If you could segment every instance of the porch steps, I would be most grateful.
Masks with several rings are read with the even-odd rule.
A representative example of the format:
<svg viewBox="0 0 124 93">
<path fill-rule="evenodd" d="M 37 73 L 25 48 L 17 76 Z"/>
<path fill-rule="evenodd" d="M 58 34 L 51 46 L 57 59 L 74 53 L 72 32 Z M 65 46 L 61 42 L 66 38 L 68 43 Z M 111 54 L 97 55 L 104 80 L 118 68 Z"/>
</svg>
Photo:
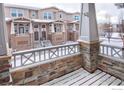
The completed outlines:
<svg viewBox="0 0 124 93">
<path fill-rule="evenodd" d="M 51 41 L 49 40 L 44 40 L 40 42 L 41 47 L 45 47 L 52 46 Z"/>
</svg>

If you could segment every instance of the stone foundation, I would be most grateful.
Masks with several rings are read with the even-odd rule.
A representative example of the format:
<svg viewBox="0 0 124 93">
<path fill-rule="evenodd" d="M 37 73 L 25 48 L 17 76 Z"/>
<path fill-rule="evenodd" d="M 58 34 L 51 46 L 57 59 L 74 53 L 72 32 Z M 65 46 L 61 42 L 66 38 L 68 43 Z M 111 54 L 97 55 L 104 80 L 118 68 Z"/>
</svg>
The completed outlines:
<svg viewBox="0 0 124 93">
<path fill-rule="evenodd" d="M 110 74 L 123 80 L 124 80 L 124 60 L 122 59 L 112 58 L 107 56 L 101 55 L 100 54 L 99 59 L 98 68 L 104 71 L 105 72 L 106 72 Z"/>
<path fill-rule="evenodd" d="M 10 75 L 9 68 L 11 67 L 9 63 L 9 59 L 12 57 L 4 56 L 0 56 L 0 85 L 8 85 L 10 81 Z"/>
<path fill-rule="evenodd" d="M 99 42 L 92 42 L 94 43 L 90 42 L 92 43 L 87 43 L 80 41 L 78 42 L 80 42 L 80 46 L 82 57 L 82 61 L 84 69 L 86 69 L 88 72 L 93 73 L 97 68 L 98 59 L 99 47 Z"/>
<path fill-rule="evenodd" d="M 13 71 L 15 70 L 11 71 L 11 73 L 13 81 L 13 85 L 39 85 L 54 79 L 61 76 L 76 70 L 82 67 L 81 64 L 81 59 L 80 54 L 76 54 L 78 55 L 73 55 L 66 57 L 54 60 L 49 60 L 51 61 L 43 64 L 40 64 L 36 66 L 27 67 L 17 70 Z"/>
</svg>

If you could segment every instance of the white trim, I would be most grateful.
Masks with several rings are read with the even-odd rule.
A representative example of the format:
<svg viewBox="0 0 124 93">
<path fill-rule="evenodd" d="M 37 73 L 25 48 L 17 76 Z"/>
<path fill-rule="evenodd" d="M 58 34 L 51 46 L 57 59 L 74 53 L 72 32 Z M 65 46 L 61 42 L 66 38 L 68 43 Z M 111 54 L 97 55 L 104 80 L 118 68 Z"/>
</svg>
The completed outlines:
<svg viewBox="0 0 124 93">
<path fill-rule="evenodd" d="M 16 16 L 13 17 L 23 17 L 24 15 L 24 10 L 23 9 L 11 8 L 10 10 L 10 14 L 12 18 L 13 16 L 12 17 L 13 9 L 15 9 Z M 19 13 L 22 13 L 22 16 L 19 16 Z"/>
<path fill-rule="evenodd" d="M 48 60 L 40 62 L 34 63 L 36 64 L 27 65 L 25 66 L 12 69 L 10 69 L 10 72 L 15 72 L 13 71 L 21 70 L 33 67 L 40 65 L 41 65 L 54 62 L 55 61 L 60 62 L 56 60 L 60 60 L 65 58 L 74 56 L 82 54 L 80 53 L 76 53 L 74 54 L 68 55 L 61 57 Z"/>
</svg>

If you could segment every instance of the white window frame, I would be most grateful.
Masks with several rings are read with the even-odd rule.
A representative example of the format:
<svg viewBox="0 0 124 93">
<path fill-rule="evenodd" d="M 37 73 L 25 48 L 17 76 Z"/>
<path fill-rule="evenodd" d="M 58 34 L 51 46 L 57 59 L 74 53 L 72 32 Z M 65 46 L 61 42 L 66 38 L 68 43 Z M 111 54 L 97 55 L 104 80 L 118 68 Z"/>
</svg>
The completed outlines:
<svg viewBox="0 0 124 93">
<path fill-rule="evenodd" d="M 80 21 L 78 20 L 80 20 L 80 16 L 76 15 L 74 16 L 74 20 Z M 76 18 L 77 16 L 78 18 L 79 19 Z"/>
<path fill-rule="evenodd" d="M 51 20 L 53 17 L 53 13 L 49 12 L 44 12 L 43 14 L 43 18 L 46 20 Z M 46 19 L 45 17 L 46 15 Z M 50 16 L 49 17 L 49 15 L 50 15 Z M 50 17 L 52 18 L 49 18 Z"/>
<path fill-rule="evenodd" d="M 36 11 L 32 11 L 32 17 L 36 17 Z"/>
<path fill-rule="evenodd" d="M 24 11 L 25 10 L 21 9 L 11 8 L 11 16 L 14 17 L 23 17 L 24 15 Z M 12 16 L 13 10 L 14 9 L 15 9 L 16 16 Z M 19 13 L 22 13 L 22 16 L 19 16 Z"/>
</svg>

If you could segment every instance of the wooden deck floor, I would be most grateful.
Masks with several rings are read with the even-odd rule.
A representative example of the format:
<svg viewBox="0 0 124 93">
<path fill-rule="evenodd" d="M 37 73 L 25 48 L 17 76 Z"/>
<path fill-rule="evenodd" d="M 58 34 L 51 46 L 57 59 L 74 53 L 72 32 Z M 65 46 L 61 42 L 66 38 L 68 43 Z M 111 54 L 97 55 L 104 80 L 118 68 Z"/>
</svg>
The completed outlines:
<svg viewBox="0 0 124 93">
<path fill-rule="evenodd" d="M 99 70 L 97 70 L 92 74 L 91 74 L 82 68 L 80 69 L 79 69 L 75 71 L 70 73 L 58 78 L 44 84 L 42 85 L 55 86 L 61 86 L 59 85 L 68 86 L 104 86 L 102 85 L 111 86 L 122 86 L 124 85 L 124 81 L 121 80 L 117 78 L 106 73 Z"/>
</svg>

